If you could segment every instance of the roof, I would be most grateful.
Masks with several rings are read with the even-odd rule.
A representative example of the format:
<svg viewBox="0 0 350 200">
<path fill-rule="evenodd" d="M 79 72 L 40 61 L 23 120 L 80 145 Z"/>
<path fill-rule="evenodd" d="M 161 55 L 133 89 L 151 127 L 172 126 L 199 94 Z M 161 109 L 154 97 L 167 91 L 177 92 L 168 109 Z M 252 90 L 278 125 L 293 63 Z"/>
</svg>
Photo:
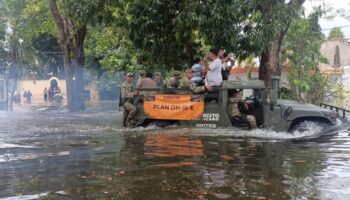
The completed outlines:
<svg viewBox="0 0 350 200">
<path fill-rule="evenodd" d="M 335 75 L 340 75 L 344 74 L 344 69 L 342 68 L 325 67 L 322 67 L 321 66 L 320 71 L 322 74 Z"/>
<path fill-rule="evenodd" d="M 257 73 L 259 72 L 259 68 L 258 67 L 250 68 L 235 67 L 230 70 L 230 74 L 236 74 L 243 73 L 247 73 L 251 71 L 251 72 L 255 72 Z"/>
<path fill-rule="evenodd" d="M 234 67 L 230 70 L 230 74 L 234 74 L 235 73 L 237 74 L 242 73 L 246 73 L 250 72 L 250 70 L 255 73 L 259 73 L 259 67 L 248 68 L 246 67 Z M 289 72 L 291 69 L 291 67 L 287 66 L 282 66 L 282 67 L 281 71 L 284 72 Z"/>
</svg>

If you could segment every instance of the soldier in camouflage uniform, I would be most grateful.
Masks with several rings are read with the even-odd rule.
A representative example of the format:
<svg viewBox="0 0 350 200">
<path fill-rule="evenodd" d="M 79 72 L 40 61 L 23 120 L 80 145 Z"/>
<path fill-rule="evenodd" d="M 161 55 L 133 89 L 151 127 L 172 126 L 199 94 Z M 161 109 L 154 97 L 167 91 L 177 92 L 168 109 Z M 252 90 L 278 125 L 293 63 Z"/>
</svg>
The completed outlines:
<svg viewBox="0 0 350 200">
<path fill-rule="evenodd" d="M 134 125 L 132 121 L 133 117 L 136 115 L 137 111 L 137 109 L 133 104 L 134 88 L 132 84 L 133 76 L 133 74 L 129 73 L 128 73 L 126 78 L 127 80 L 121 84 L 121 90 L 122 104 L 124 108 L 123 119 L 123 126 L 126 127 L 133 127 Z"/>
<path fill-rule="evenodd" d="M 257 127 L 255 117 L 252 115 L 242 115 L 242 114 L 239 109 L 239 103 L 242 102 L 242 96 L 243 96 L 242 92 L 240 92 L 236 90 L 234 90 L 230 95 L 229 99 L 228 100 L 228 108 L 229 114 L 231 121 L 247 121 L 252 129 Z M 247 110 L 248 108 L 246 103 L 244 103 L 245 109 Z"/>
<path fill-rule="evenodd" d="M 185 72 L 185 77 L 184 77 L 180 80 L 179 87 L 180 88 L 189 88 L 192 92 L 197 94 L 200 93 L 205 92 L 205 86 L 197 86 L 194 84 L 193 84 L 191 80 L 193 76 L 192 73 L 192 69 L 187 69 Z"/>
<path fill-rule="evenodd" d="M 178 71 L 174 71 L 173 73 L 173 77 L 168 80 L 166 85 L 168 89 L 169 88 L 179 88 L 181 76 L 180 77 L 181 73 Z"/>
</svg>

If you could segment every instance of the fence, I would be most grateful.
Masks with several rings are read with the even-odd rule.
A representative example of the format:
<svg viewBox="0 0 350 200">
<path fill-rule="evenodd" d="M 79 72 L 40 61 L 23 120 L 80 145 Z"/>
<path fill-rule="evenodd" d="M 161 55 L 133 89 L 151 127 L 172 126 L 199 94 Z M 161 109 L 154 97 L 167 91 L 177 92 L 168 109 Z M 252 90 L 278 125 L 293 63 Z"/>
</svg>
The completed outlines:
<svg viewBox="0 0 350 200">
<path fill-rule="evenodd" d="M 321 103 L 320 106 L 326 108 L 330 108 L 328 109 L 333 110 L 337 112 L 338 113 L 342 114 L 343 118 L 347 117 L 346 116 L 346 112 L 347 113 L 349 114 L 350 112 L 350 110 L 346 110 L 346 109 L 331 105 L 323 103 Z"/>
</svg>

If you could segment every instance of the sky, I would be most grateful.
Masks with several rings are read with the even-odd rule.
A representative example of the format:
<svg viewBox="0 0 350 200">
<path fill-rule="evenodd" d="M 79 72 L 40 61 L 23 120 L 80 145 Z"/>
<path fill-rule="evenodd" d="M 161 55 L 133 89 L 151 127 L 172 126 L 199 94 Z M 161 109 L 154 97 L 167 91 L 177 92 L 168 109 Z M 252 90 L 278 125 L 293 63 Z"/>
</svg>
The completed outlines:
<svg viewBox="0 0 350 200">
<path fill-rule="evenodd" d="M 347 10 L 347 13 L 350 17 L 350 1 L 348 0 L 306 0 L 304 4 L 304 9 L 305 7 L 306 14 L 312 12 L 314 6 L 315 7 L 321 5 L 325 5 L 326 8 L 330 8 L 329 7 L 333 8 L 333 12 L 332 10 L 331 13 L 335 13 L 336 9 L 343 9 Z M 338 15 L 333 19 L 329 20 L 331 19 L 322 18 L 320 21 L 320 25 L 323 30 L 324 34 L 327 36 L 329 32 L 329 29 L 336 27 L 349 26 L 347 27 L 343 27 L 342 30 L 344 34 L 345 38 L 346 38 L 350 39 L 350 20 L 348 20 Z"/>
</svg>

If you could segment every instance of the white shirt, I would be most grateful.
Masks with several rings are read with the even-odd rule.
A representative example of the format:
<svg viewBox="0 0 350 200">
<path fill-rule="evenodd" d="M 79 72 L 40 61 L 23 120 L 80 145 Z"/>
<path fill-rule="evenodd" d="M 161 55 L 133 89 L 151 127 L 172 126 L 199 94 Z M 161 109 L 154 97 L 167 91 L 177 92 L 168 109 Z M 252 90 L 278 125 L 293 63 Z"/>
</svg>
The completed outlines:
<svg viewBox="0 0 350 200">
<path fill-rule="evenodd" d="M 226 70 L 227 66 L 227 63 L 225 62 L 223 63 L 222 64 L 222 69 L 225 70 Z"/>
<path fill-rule="evenodd" d="M 207 84 L 207 85 L 212 86 L 221 86 L 222 82 L 222 76 L 221 72 L 222 66 L 221 60 L 218 58 L 213 61 L 213 62 L 209 64 L 209 71 L 207 73 L 207 78 L 206 76 Z"/>
</svg>

